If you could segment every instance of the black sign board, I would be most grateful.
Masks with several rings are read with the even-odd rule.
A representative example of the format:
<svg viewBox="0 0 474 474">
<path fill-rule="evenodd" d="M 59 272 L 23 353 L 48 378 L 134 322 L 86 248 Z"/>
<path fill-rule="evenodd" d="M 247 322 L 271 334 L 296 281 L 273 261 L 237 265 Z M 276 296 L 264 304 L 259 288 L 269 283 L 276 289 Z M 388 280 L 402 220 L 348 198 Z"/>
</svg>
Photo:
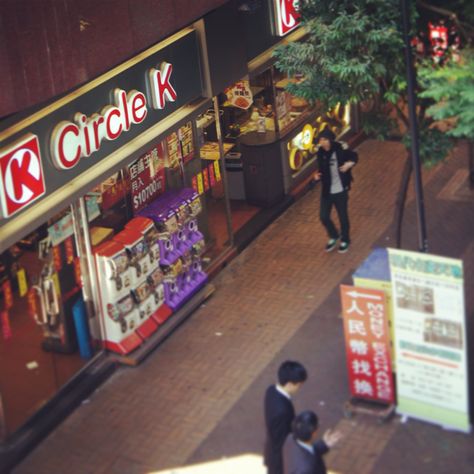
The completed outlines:
<svg viewBox="0 0 474 474">
<path fill-rule="evenodd" d="M 196 33 L 190 30 L 175 41 L 161 48 L 157 46 L 102 76 L 26 119 L 10 127 L 5 124 L 0 124 L 6 130 L 0 131 L 0 190 L 1 214 L 0 226 L 29 207 L 31 203 L 47 196 L 110 155 L 131 140 L 184 105 L 203 95 L 203 88 L 198 41 Z"/>
</svg>

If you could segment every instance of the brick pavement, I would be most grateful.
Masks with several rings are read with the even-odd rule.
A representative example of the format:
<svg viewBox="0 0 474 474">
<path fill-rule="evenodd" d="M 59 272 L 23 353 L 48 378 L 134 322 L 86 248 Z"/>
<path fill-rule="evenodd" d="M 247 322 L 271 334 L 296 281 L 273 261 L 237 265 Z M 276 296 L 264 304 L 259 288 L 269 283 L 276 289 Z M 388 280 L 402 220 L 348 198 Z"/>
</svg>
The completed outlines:
<svg viewBox="0 0 474 474">
<path fill-rule="evenodd" d="M 259 455 L 263 436 L 261 408 L 261 395 L 283 357 L 294 357 L 302 360 L 309 366 L 311 378 L 298 401 L 302 407 L 316 406 L 326 427 L 342 423 L 350 433 L 328 461 L 342 473 L 349 472 L 355 461 L 346 449 L 356 438 L 364 442 L 374 428 L 370 422 L 357 418 L 354 425 L 342 419 L 341 406 L 347 394 L 346 379 L 337 287 L 342 281 L 349 282 L 351 273 L 369 253 L 374 244 L 391 245 L 390 227 L 404 149 L 399 143 L 366 141 L 359 148 L 361 162 L 355 171 L 356 181 L 351 196 L 351 222 L 355 241 L 347 255 L 327 254 L 321 251 L 326 239 L 317 218 L 319 189 L 314 189 L 297 202 L 267 229 L 214 280 L 217 290 L 214 296 L 204 305 L 139 367 L 121 369 L 84 404 L 69 417 L 15 470 L 15 474 L 95 473 L 99 474 L 169 472 L 178 466 L 219 460 L 222 456 Z M 373 446 L 368 457 L 360 443 L 358 461 L 361 474 L 379 466 L 384 453 L 392 449 L 390 442 L 398 425 L 389 424 L 378 427 L 378 444 Z M 452 161 L 424 174 L 425 185 L 436 196 L 448 178 L 442 171 L 456 169 L 460 163 Z M 453 229 L 439 229 L 440 221 L 435 221 L 435 231 L 446 244 Z M 449 218 L 453 201 L 444 200 L 444 220 Z M 451 253 L 464 254 L 467 235 Z M 413 232 L 413 213 L 409 213 L 406 228 Z M 454 214 L 462 216 L 467 206 L 460 206 Z M 472 231 L 473 220 L 462 222 Z M 373 472 L 399 472 L 376 468 Z M 458 224 L 452 217 L 451 227 Z"/>
</svg>

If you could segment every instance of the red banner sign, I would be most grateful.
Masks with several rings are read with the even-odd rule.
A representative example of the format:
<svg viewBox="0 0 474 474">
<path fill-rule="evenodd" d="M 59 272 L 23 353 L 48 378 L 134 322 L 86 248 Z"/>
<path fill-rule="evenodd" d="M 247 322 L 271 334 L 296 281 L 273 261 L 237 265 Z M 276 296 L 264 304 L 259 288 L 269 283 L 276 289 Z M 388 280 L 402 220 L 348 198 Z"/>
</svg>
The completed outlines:
<svg viewBox="0 0 474 474">
<path fill-rule="evenodd" d="M 351 286 L 341 285 L 341 294 L 348 370 L 351 394 L 353 397 L 390 403 L 394 403 L 394 392 L 390 354 L 390 345 L 385 295 L 383 291 Z"/>
</svg>

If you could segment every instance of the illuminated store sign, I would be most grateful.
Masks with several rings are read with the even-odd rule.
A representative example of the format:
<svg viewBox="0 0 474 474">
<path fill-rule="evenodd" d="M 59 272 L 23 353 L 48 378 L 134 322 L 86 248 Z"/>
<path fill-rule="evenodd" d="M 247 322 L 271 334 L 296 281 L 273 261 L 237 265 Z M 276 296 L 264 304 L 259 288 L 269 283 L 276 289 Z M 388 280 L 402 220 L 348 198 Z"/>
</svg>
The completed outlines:
<svg viewBox="0 0 474 474">
<path fill-rule="evenodd" d="M 296 28 L 300 23 L 298 10 L 297 12 L 299 1 L 297 0 L 274 0 L 275 12 L 276 29 L 279 36 L 284 36 Z"/>
<path fill-rule="evenodd" d="M 38 139 L 35 135 L 27 134 L 23 139 L 11 145 L 0 150 L 0 195 L 2 212 L 2 216 L 9 217 L 33 202 L 40 197 L 45 194 L 45 187 L 40 153 Z"/>
<path fill-rule="evenodd" d="M 111 155 L 180 108 L 203 96 L 203 88 L 197 32 L 189 30 L 178 33 L 174 41 L 158 45 L 89 83 L 32 115 L 15 123 L 13 118 L 0 124 L 0 139 L 2 144 L 0 150 L 0 207 L 3 218 L 0 222 L 0 227 L 14 214 L 24 209 L 39 198 L 44 197 L 69 184 L 74 179 Z"/>
</svg>

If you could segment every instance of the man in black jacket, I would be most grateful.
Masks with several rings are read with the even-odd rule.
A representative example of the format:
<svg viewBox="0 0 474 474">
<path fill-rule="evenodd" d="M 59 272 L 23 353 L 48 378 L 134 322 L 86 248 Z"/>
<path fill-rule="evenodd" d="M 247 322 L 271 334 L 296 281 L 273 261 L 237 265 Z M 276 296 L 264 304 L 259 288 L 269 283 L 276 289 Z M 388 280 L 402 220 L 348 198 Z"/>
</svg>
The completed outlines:
<svg viewBox="0 0 474 474">
<path fill-rule="evenodd" d="M 307 374 L 306 370 L 299 362 L 291 361 L 285 361 L 280 367 L 278 371 L 278 384 L 269 386 L 265 394 L 264 407 L 266 431 L 266 437 L 264 453 L 264 462 L 267 467 L 268 474 L 283 474 L 282 453 L 282 449 L 286 438 L 291 431 L 291 425 L 295 413 L 291 398 L 296 393 L 307 378 Z"/>
<path fill-rule="evenodd" d="M 327 231 L 329 239 L 326 246 L 326 252 L 332 251 L 340 240 L 338 252 L 345 253 L 349 249 L 350 241 L 350 226 L 348 214 L 348 193 L 352 180 L 351 168 L 357 163 L 358 159 L 357 153 L 344 147 L 341 143 L 335 141 L 335 134 L 328 129 L 324 129 L 318 136 L 319 148 L 317 152 L 318 171 L 315 175 L 315 179 L 321 179 L 322 189 L 320 211 L 320 219 Z M 341 231 L 340 235 L 330 217 L 331 211 L 334 205 L 339 218 Z"/>
<path fill-rule="evenodd" d="M 316 441 L 318 428 L 318 417 L 313 411 L 304 411 L 296 417 L 292 425 L 292 433 L 287 439 L 284 445 L 283 455 L 284 461 L 284 474 L 327 474 L 326 468 L 323 457 L 329 450 L 333 446 L 338 442 L 341 437 L 340 433 L 336 431 L 332 432 L 328 431 L 324 434 L 323 439 Z"/>
</svg>

